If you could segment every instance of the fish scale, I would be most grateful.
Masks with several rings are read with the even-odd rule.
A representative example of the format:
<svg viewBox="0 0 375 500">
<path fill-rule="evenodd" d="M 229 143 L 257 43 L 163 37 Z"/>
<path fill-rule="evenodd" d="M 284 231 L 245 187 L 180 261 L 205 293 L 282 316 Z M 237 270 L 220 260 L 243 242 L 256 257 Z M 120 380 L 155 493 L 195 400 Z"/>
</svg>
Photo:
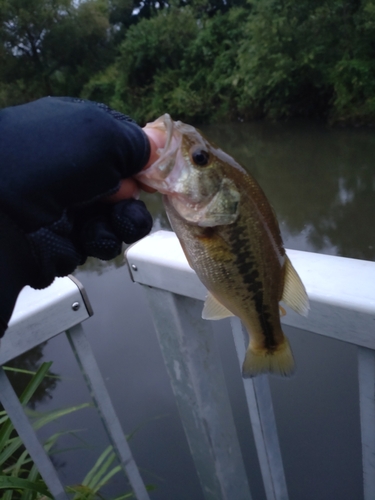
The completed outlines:
<svg viewBox="0 0 375 500">
<path fill-rule="evenodd" d="M 258 245 L 251 244 L 257 239 L 246 238 L 243 236 L 252 232 L 246 226 L 251 225 L 251 219 L 248 215 L 247 207 L 241 207 L 241 213 L 245 214 L 245 223 L 241 226 L 241 214 L 238 224 L 225 227 L 221 230 L 231 233 L 229 238 L 232 243 L 233 258 L 232 267 L 236 269 L 242 286 L 231 290 L 231 301 L 236 298 L 237 292 L 242 298 L 241 309 L 237 314 L 241 317 L 254 316 L 255 308 L 257 321 L 252 320 L 252 325 L 245 321 L 253 336 L 257 336 L 258 343 L 263 345 L 268 351 L 277 348 L 276 332 L 281 332 L 281 328 L 278 309 L 278 303 L 282 296 L 275 285 L 281 280 L 278 275 L 282 269 L 274 261 L 272 266 L 268 266 L 262 270 L 256 255 Z M 267 290 L 264 285 L 267 280 L 275 284 Z M 277 261 L 276 255 L 272 260 Z M 230 304 L 227 309 L 232 309 Z M 272 303 L 274 306 L 272 312 Z"/>
<path fill-rule="evenodd" d="M 173 121 L 169 115 L 164 115 L 148 126 L 165 131 L 167 135 L 166 147 L 159 151 L 160 158 L 148 169 L 138 174 L 138 178 L 145 184 L 163 193 L 163 202 L 172 227 L 178 237 L 189 263 L 209 292 L 203 311 L 204 319 L 219 319 L 232 315 L 240 317 L 250 335 L 250 340 L 243 366 L 243 376 L 250 377 L 262 373 L 289 375 L 293 372 L 294 362 L 288 341 L 281 330 L 279 303 L 282 299 L 299 313 L 306 314 L 308 309 L 308 299 L 302 283 L 285 253 L 276 216 L 263 191 L 254 178 L 231 157 L 205 139 L 199 131 L 189 125 Z"/>
</svg>

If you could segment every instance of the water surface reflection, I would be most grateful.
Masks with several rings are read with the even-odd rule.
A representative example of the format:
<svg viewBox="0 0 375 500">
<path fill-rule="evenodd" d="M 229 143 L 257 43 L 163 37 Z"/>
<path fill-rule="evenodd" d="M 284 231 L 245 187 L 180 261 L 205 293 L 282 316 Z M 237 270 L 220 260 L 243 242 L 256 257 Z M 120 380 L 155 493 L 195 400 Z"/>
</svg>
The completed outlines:
<svg viewBox="0 0 375 500">
<path fill-rule="evenodd" d="M 229 125 L 214 125 L 201 127 L 206 136 L 239 161 L 259 182 L 275 209 L 281 228 L 286 247 L 369 260 L 375 260 L 375 232 L 371 222 L 375 214 L 375 133 L 371 130 L 333 130 L 314 124 L 302 122 L 293 124 L 237 123 Z M 152 207 L 159 224 L 164 228 L 166 221 L 160 201 L 148 195 L 146 200 Z"/>
</svg>

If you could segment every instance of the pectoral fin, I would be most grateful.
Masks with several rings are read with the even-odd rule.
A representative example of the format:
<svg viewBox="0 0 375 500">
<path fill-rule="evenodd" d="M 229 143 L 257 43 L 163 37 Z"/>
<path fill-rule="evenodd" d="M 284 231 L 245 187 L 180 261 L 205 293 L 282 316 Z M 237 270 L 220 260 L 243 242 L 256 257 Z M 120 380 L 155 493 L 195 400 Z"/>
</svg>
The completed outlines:
<svg viewBox="0 0 375 500">
<path fill-rule="evenodd" d="M 285 279 L 283 293 L 281 300 L 295 311 L 305 317 L 308 315 L 309 307 L 309 302 L 307 294 L 304 286 L 300 278 L 288 257 L 286 255 L 285 268 Z"/>
<path fill-rule="evenodd" d="M 202 318 L 208 320 L 218 320 L 235 315 L 231 312 L 224 306 L 209 292 L 205 301 L 202 313 Z"/>
<path fill-rule="evenodd" d="M 279 309 L 280 317 L 284 317 L 287 314 L 284 308 L 280 305 L 279 304 Z"/>
</svg>

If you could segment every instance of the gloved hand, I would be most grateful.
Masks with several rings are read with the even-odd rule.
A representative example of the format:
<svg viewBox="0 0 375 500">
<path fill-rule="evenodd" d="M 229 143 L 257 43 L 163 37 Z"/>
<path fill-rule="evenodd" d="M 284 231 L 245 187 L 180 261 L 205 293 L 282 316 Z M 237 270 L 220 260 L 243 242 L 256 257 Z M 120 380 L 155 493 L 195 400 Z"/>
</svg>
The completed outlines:
<svg viewBox="0 0 375 500">
<path fill-rule="evenodd" d="M 131 243 L 148 234 L 152 226 L 152 219 L 143 202 L 132 199 L 123 200 L 114 204 L 102 202 L 103 197 L 117 192 L 121 179 L 130 177 L 140 171 L 147 163 L 150 155 L 150 143 L 144 132 L 131 119 L 100 104 L 78 99 L 48 97 L 24 105 L 7 108 L 0 112 L 0 229 L 1 240 L 0 265 L 13 270 L 1 269 L 2 280 L 1 287 L 8 281 L 17 281 L 17 289 L 27 284 L 35 288 L 47 287 L 56 276 L 63 276 L 71 272 L 89 256 L 105 259 L 113 258 L 121 252 L 121 242 Z M 14 266 L 12 260 L 18 259 L 18 265 Z M 14 256 L 9 255 L 12 248 Z"/>
</svg>

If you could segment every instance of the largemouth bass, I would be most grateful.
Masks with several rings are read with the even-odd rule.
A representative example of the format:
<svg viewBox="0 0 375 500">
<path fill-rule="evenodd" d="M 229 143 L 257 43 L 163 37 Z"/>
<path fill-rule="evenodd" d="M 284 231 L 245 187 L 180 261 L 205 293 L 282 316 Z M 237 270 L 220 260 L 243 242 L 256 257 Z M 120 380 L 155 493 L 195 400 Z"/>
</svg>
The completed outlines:
<svg viewBox="0 0 375 500">
<path fill-rule="evenodd" d="M 166 131 L 167 135 L 166 145 L 159 153 L 159 159 L 149 168 L 138 174 L 138 180 L 162 193 L 164 205 L 172 227 L 180 242 L 189 263 L 209 292 L 201 317 L 207 319 L 220 319 L 234 314 L 240 318 L 248 331 L 250 338 L 242 370 L 244 377 L 251 377 L 261 373 L 272 373 L 286 376 L 293 372 L 294 362 L 289 343 L 281 328 L 279 301 L 283 301 L 300 314 L 307 315 L 309 307 L 306 291 L 297 273 L 286 255 L 276 217 L 264 193 L 254 178 L 231 157 L 211 143 L 194 127 L 172 119 L 166 114 L 146 126 Z"/>
</svg>

